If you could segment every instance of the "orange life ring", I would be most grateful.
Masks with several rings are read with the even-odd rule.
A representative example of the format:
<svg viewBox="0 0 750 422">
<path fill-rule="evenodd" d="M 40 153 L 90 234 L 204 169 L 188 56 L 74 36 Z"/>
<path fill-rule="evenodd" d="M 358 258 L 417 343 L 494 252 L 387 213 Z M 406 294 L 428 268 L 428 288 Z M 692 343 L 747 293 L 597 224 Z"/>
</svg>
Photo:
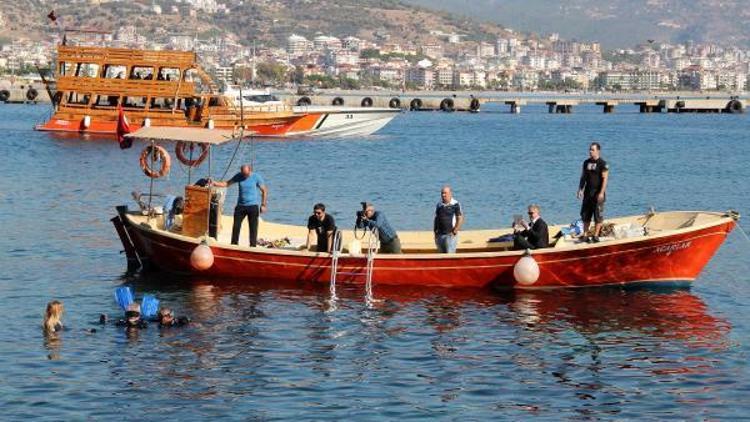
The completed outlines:
<svg viewBox="0 0 750 422">
<path fill-rule="evenodd" d="M 192 160 L 188 158 L 189 152 L 193 151 L 195 147 L 195 143 L 190 142 L 178 141 L 175 147 L 175 152 L 178 159 L 182 163 L 190 167 L 195 167 L 199 165 L 204 161 L 208 154 L 208 147 L 206 143 L 199 143 L 198 145 L 201 149 L 200 153 L 198 157 Z"/>
<path fill-rule="evenodd" d="M 146 175 L 151 178 L 159 178 L 168 174 L 171 167 L 171 159 L 167 151 L 163 147 L 148 145 L 142 152 L 140 156 L 140 166 Z M 150 167 L 150 161 L 162 163 L 158 171 Z"/>
</svg>

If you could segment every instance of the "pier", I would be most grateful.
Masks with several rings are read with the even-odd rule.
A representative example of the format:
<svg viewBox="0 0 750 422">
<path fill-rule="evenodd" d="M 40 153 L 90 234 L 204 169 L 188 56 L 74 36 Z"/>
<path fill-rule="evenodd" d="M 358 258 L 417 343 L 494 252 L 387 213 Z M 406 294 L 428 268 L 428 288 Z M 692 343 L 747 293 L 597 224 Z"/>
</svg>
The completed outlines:
<svg viewBox="0 0 750 422">
<path fill-rule="evenodd" d="M 635 94 L 610 95 L 588 94 L 545 94 L 520 96 L 516 93 L 477 92 L 473 93 L 438 93 L 429 91 L 399 93 L 401 92 L 344 92 L 320 93 L 308 95 L 298 95 L 287 93 L 277 93 L 287 105 L 304 106 L 388 107 L 411 111 L 437 111 L 452 112 L 456 111 L 479 112 L 483 105 L 493 103 L 507 105 L 511 114 L 519 114 L 526 105 L 546 105 L 549 114 L 572 114 L 577 106 L 594 105 L 602 107 L 602 112 L 606 114 L 614 113 L 617 109 L 627 105 L 636 106 L 641 113 L 722 113 L 737 114 L 744 113 L 748 105 L 748 99 L 722 94 L 703 96 L 699 94 L 675 95 L 663 94 L 659 95 Z"/>
</svg>

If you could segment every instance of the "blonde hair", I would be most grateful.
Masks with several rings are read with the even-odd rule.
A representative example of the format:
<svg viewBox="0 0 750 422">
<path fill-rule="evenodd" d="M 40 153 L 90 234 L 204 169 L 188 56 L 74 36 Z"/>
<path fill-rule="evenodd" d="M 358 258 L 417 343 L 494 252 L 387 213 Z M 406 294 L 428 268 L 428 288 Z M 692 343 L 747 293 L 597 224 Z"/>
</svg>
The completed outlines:
<svg viewBox="0 0 750 422">
<path fill-rule="evenodd" d="M 55 332 L 58 325 L 62 327 L 62 322 L 61 320 L 64 309 L 62 302 L 54 300 L 47 304 L 45 315 L 43 323 L 43 328 L 48 332 Z"/>
</svg>

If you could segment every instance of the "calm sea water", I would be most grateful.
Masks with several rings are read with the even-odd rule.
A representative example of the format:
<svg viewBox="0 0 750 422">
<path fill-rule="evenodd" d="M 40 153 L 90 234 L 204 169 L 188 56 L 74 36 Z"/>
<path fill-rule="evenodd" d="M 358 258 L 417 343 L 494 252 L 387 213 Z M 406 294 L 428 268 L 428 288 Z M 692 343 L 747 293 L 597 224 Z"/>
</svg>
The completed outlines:
<svg viewBox="0 0 750 422">
<path fill-rule="evenodd" d="M 140 146 L 120 152 L 113 139 L 58 137 L 30 130 L 50 112 L 45 106 L 0 105 L 0 228 L 0 407 L 4 420 L 39 416 L 49 419 L 187 419 L 226 417 L 233 419 L 426 419 L 568 418 L 734 419 L 746 416 L 750 380 L 748 371 L 750 278 L 750 243 L 735 230 L 690 290 L 584 290 L 534 294 L 412 288 L 397 290 L 375 287 L 375 296 L 383 300 L 371 309 L 365 306 L 362 288 L 345 288 L 337 311 L 326 311 L 327 286 L 234 283 L 211 280 L 186 281 L 156 274 L 145 277 L 125 275 L 125 258 L 109 220 L 117 204 L 128 204 L 131 190 L 148 190 L 148 182 L 136 165 Z M 543 107 L 526 107 L 520 116 L 492 107 L 479 114 L 410 113 L 401 115 L 378 135 L 363 139 L 254 143 L 240 150 L 241 161 L 254 161 L 271 189 L 269 220 L 303 224 L 313 203 L 323 200 L 342 225 L 349 225 L 361 201 L 373 201 L 398 229 L 428 229 L 441 185 L 449 183 L 464 206 L 469 228 L 503 227 L 530 202 L 540 203 L 546 220 L 557 223 L 575 220 L 579 207 L 574 197 L 581 164 L 591 140 L 599 140 L 612 169 L 607 215 L 639 214 L 652 205 L 659 209 L 733 209 L 750 213 L 748 115 L 640 115 L 631 107 L 620 107 L 614 115 L 603 115 L 598 107 L 578 107 L 573 115 L 548 115 Z M 188 328 L 162 331 L 152 326 L 131 337 L 118 328 L 95 326 L 99 313 L 118 315 L 112 291 L 124 282 L 133 286 L 139 295 L 149 292 L 197 322 Z M 64 301 L 66 331 L 54 338 L 44 338 L 39 327 L 46 302 L 54 298 Z M 177 166 L 168 179 L 156 182 L 157 191 L 179 191 L 187 175 Z M 213 177 L 221 176 L 234 147 L 230 145 L 217 152 Z"/>
</svg>

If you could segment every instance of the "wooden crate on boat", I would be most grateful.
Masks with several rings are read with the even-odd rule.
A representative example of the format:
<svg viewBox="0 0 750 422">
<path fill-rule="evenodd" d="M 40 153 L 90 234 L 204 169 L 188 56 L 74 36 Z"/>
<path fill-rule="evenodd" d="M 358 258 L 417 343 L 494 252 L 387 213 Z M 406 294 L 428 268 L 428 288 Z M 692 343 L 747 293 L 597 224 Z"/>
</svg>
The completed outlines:
<svg viewBox="0 0 750 422">
<path fill-rule="evenodd" d="M 206 187 L 192 186 L 189 185 L 185 187 L 185 200 L 183 216 L 182 234 L 185 236 L 196 237 L 205 235 L 207 231 L 209 210 L 210 210 L 210 189 Z"/>
</svg>

